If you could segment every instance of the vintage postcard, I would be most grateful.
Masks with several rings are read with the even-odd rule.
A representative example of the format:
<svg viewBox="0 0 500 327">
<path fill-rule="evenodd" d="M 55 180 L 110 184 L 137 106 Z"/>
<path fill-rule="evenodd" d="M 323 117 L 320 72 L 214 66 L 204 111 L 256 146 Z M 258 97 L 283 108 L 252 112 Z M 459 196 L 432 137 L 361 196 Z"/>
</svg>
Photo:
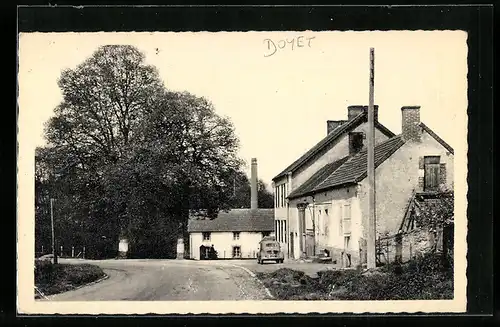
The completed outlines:
<svg viewBox="0 0 500 327">
<path fill-rule="evenodd" d="M 466 312 L 467 159 L 467 33 L 459 31 L 378 31 L 356 32 L 270 31 L 266 32 L 114 33 L 19 33 L 18 220 L 18 312 L 29 314 L 53 314 L 352 313 Z"/>
</svg>

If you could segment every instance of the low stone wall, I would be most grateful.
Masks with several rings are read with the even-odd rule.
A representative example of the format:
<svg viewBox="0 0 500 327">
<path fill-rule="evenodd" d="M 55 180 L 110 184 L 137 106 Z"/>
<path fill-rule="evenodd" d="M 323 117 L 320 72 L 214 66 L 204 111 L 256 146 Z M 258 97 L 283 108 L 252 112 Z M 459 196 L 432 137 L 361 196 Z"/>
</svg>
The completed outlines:
<svg viewBox="0 0 500 327">
<path fill-rule="evenodd" d="M 408 232 L 399 234 L 399 240 L 397 235 L 381 238 L 377 242 L 377 250 L 379 261 L 385 264 L 393 262 L 399 259 L 401 262 L 405 262 L 425 253 L 435 251 L 441 252 L 443 249 L 443 229 L 441 228 L 434 230 L 423 228 L 419 228 Z"/>
</svg>

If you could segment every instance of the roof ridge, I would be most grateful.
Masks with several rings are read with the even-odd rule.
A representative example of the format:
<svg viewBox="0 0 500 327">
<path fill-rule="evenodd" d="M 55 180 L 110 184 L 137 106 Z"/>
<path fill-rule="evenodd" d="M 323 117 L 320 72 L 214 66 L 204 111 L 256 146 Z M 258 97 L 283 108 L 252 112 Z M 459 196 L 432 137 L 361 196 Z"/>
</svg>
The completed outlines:
<svg viewBox="0 0 500 327">
<path fill-rule="evenodd" d="M 327 145 L 331 142 L 335 140 L 347 130 L 353 126 L 357 124 L 363 119 L 367 118 L 367 111 L 363 111 L 356 116 L 350 120 L 346 119 L 344 123 L 338 126 L 319 141 L 301 156 L 294 161 L 278 174 L 272 178 L 273 181 L 283 176 L 290 171 L 293 171 L 297 169 L 307 162 L 315 155 L 319 152 Z M 375 125 L 380 131 L 388 137 L 391 138 L 396 135 L 376 119 Z"/>
<path fill-rule="evenodd" d="M 311 157 L 315 155 L 325 145 L 334 140 L 343 133 L 343 131 L 348 129 L 351 126 L 359 122 L 361 118 L 362 118 L 368 114 L 363 111 L 353 118 L 340 125 L 324 137 L 319 141 L 311 148 L 302 155 L 291 164 L 273 178 L 273 180 L 278 178 L 284 175 L 289 170 L 293 170 L 292 166 L 296 165 L 300 166 L 305 162 Z"/>
<path fill-rule="evenodd" d="M 314 193 L 338 184 L 331 184 L 331 182 L 326 182 L 336 174 L 340 174 L 344 175 L 345 173 L 349 174 L 350 171 L 353 174 L 349 178 L 344 180 L 344 183 L 355 183 L 364 178 L 364 175 L 366 175 L 366 166 L 364 167 L 358 172 L 356 167 L 357 161 L 364 160 L 364 156 L 366 159 L 367 153 L 367 149 L 363 149 L 365 150 L 360 151 L 353 155 L 327 177 L 313 189 Z M 382 158 L 375 162 L 375 168 L 376 168 L 402 146 L 405 142 L 401 139 L 401 135 L 396 135 L 376 145 L 375 148 L 380 151 L 384 151 L 384 147 L 388 144 L 391 145 L 385 150 L 387 153 Z M 396 142 L 395 144 L 391 144 L 391 142 Z M 354 167 L 350 167 L 350 165 L 354 165 Z M 347 169 L 348 171 L 344 171 Z"/>
</svg>

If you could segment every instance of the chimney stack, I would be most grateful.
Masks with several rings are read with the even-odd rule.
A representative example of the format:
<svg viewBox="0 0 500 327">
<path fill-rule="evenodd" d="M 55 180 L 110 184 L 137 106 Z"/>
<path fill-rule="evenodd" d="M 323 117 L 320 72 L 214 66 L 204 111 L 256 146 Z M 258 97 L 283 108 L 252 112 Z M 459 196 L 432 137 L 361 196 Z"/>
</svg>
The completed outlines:
<svg viewBox="0 0 500 327">
<path fill-rule="evenodd" d="M 360 114 L 364 112 L 368 112 L 368 106 L 358 105 L 350 105 L 352 106 L 348 106 L 348 118 L 349 122 L 351 120 Z M 378 121 L 378 105 L 374 105 L 374 121 Z"/>
<path fill-rule="evenodd" d="M 402 137 L 404 141 L 409 141 L 420 142 L 421 138 L 420 115 L 420 106 L 404 106 L 401 108 L 402 114 Z"/>
<path fill-rule="evenodd" d="M 332 132 L 332 131 L 346 122 L 345 120 L 327 120 L 327 135 Z"/>
<path fill-rule="evenodd" d="M 252 157 L 251 162 L 251 209 L 253 210 L 258 208 L 258 186 L 257 165 L 257 159 Z"/>
</svg>

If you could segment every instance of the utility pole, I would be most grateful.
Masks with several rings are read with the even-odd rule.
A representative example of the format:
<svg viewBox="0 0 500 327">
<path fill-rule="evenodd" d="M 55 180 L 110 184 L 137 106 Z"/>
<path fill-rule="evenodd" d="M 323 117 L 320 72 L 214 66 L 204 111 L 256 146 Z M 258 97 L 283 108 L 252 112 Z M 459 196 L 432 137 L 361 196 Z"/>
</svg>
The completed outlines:
<svg viewBox="0 0 500 327">
<path fill-rule="evenodd" d="M 367 268 L 371 269 L 376 267 L 376 221 L 375 190 L 376 192 L 375 183 L 374 150 L 375 145 L 374 120 L 374 48 L 370 48 L 370 67 L 369 90 L 368 126 L 367 162 L 368 192 L 368 207 L 369 211 L 368 228 L 367 251 Z"/>
<path fill-rule="evenodd" d="M 52 240 L 52 249 L 53 259 L 53 263 L 56 264 L 58 263 L 56 250 L 55 243 L 54 223 L 53 208 L 53 204 L 54 200 L 52 197 L 50 200 L 51 224 L 51 228 Z"/>
</svg>

